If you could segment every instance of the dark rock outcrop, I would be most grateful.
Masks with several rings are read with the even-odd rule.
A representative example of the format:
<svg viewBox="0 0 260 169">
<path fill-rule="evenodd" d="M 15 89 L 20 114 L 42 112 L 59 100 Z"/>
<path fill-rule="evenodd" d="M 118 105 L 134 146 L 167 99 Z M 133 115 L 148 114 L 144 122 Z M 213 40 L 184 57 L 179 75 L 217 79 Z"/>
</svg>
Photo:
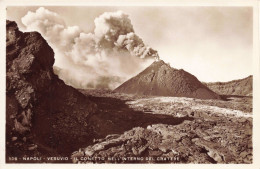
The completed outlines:
<svg viewBox="0 0 260 169">
<path fill-rule="evenodd" d="M 28 155 L 28 151 L 32 156 L 32 151 L 39 154 L 38 148 L 48 152 L 48 147 L 57 152 L 65 152 L 69 153 L 74 149 L 82 142 L 86 142 L 90 134 L 88 124 L 88 118 L 96 109 L 96 105 L 87 99 L 88 98 L 73 88 L 64 84 L 53 72 L 54 56 L 54 52 L 38 32 L 24 32 L 19 31 L 16 23 L 11 21 L 7 21 L 6 26 L 6 155 L 11 156 L 22 157 Z"/>
<path fill-rule="evenodd" d="M 252 96 L 253 90 L 253 77 L 252 75 L 245 78 L 237 80 L 235 80 L 227 82 L 217 82 L 203 83 L 210 89 L 218 94 L 223 95 L 229 95 L 246 96 Z"/>
<path fill-rule="evenodd" d="M 193 98 L 206 99 L 220 99 L 220 96 L 215 93 L 209 89 L 199 81 L 196 77 L 185 71 L 181 69 L 180 70 L 172 68 L 167 64 L 161 60 L 155 62 L 143 71 L 136 76 L 127 81 L 114 90 L 116 92 L 120 92 L 130 94 L 146 95 L 163 96 L 187 97 Z"/>
</svg>

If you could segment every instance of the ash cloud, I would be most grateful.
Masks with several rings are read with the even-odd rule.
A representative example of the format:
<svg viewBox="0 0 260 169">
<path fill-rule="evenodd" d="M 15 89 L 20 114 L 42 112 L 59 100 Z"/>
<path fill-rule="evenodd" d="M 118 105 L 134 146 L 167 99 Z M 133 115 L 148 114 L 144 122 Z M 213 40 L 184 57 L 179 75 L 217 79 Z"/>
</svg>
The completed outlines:
<svg viewBox="0 0 260 169">
<path fill-rule="evenodd" d="M 57 14 L 42 7 L 33 12 L 29 12 L 22 18 L 22 22 L 26 27 L 26 31 L 39 31 L 55 52 L 55 61 L 54 68 L 55 72 L 65 83 L 78 88 L 108 88 L 113 89 L 115 88 L 128 79 L 141 71 L 153 61 L 159 59 L 158 52 L 145 45 L 140 37 L 134 33 L 134 28 L 127 14 L 123 13 L 122 11 L 112 12 L 106 12 L 98 17 L 94 20 L 95 26 L 94 33 L 86 33 L 77 26 L 67 26 L 63 19 Z"/>
</svg>

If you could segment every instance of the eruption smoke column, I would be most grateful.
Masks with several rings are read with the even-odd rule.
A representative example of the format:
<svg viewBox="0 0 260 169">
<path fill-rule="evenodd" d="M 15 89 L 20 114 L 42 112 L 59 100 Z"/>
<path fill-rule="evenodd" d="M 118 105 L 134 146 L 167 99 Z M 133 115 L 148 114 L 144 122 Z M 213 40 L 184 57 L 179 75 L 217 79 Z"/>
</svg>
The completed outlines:
<svg viewBox="0 0 260 169">
<path fill-rule="evenodd" d="M 120 35 L 116 43 L 116 45 L 120 48 L 125 48 L 129 51 L 131 55 L 137 56 L 141 58 L 145 58 L 150 57 L 155 58 L 157 61 L 159 58 L 157 51 L 156 51 L 149 47 L 145 46 L 145 45 L 142 40 L 142 39 L 138 37 L 135 33 L 131 32 L 125 35 Z"/>
<path fill-rule="evenodd" d="M 55 52 L 55 61 L 54 68 L 57 75 L 68 84 L 78 88 L 108 88 L 112 89 L 116 87 L 126 80 L 140 72 L 154 60 L 159 58 L 157 51 L 145 45 L 140 37 L 136 35 L 128 15 L 121 11 L 113 12 L 106 12 L 98 17 L 94 20 L 95 26 L 94 33 L 85 33 L 78 26 L 67 27 L 64 21 L 58 14 L 41 7 L 34 12 L 29 12 L 22 18 L 22 22 L 26 27 L 26 31 L 38 31 L 44 37 Z"/>
</svg>

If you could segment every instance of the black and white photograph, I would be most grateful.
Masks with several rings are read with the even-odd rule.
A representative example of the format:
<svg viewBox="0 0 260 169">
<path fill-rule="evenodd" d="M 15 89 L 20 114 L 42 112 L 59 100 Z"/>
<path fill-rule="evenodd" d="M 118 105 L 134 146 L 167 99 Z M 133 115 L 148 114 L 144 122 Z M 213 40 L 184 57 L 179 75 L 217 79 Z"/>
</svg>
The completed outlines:
<svg viewBox="0 0 260 169">
<path fill-rule="evenodd" d="M 47 163 L 56 164 L 169 164 L 173 165 L 178 164 L 253 164 L 257 160 L 254 156 L 255 143 L 253 137 L 257 135 L 253 130 L 256 110 L 256 91 L 254 83 L 258 83 L 259 74 L 254 71 L 259 68 L 255 58 L 254 18 L 255 8 L 249 5 L 242 6 L 222 5 L 85 5 L 49 5 L 7 5 L 5 9 L 6 17 L 4 23 L 5 38 L 4 55 L 5 62 L 4 83 L 4 109 L 4 132 L 0 137 L 4 137 L 4 164 L 43 164 Z"/>
</svg>

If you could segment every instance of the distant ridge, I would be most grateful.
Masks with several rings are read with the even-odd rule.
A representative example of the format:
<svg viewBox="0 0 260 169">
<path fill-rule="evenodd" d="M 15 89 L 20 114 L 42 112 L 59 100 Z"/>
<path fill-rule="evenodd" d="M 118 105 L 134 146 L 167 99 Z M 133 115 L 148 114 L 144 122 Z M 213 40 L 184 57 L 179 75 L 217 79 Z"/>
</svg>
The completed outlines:
<svg viewBox="0 0 260 169">
<path fill-rule="evenodd" d="M 221 95 L 230 95 L 247 96 L 252 96 L 253 86 L 253 76 L 251 75 L 247 77 L 242 79 L 234 80 L 227 82 L 216 82 L 204 83 L 205 85 L 213 91 Z"/>
<path fill-rule="evenodd" d="M 136 76 L 127 81 L 114 90 L 115 92 L 119 92 L 131 94 L 145 95 L 164 96 L 186 97 L 204 99 L 220 99 L 220 96 L 212 91 L 207 87 L 200 82 L 196 77 L 189 73 L 181 69 L 179 70 L 171 67 L 162 60 L 154 62 L 148 67 L 143 71 Z"/>
</svg>

